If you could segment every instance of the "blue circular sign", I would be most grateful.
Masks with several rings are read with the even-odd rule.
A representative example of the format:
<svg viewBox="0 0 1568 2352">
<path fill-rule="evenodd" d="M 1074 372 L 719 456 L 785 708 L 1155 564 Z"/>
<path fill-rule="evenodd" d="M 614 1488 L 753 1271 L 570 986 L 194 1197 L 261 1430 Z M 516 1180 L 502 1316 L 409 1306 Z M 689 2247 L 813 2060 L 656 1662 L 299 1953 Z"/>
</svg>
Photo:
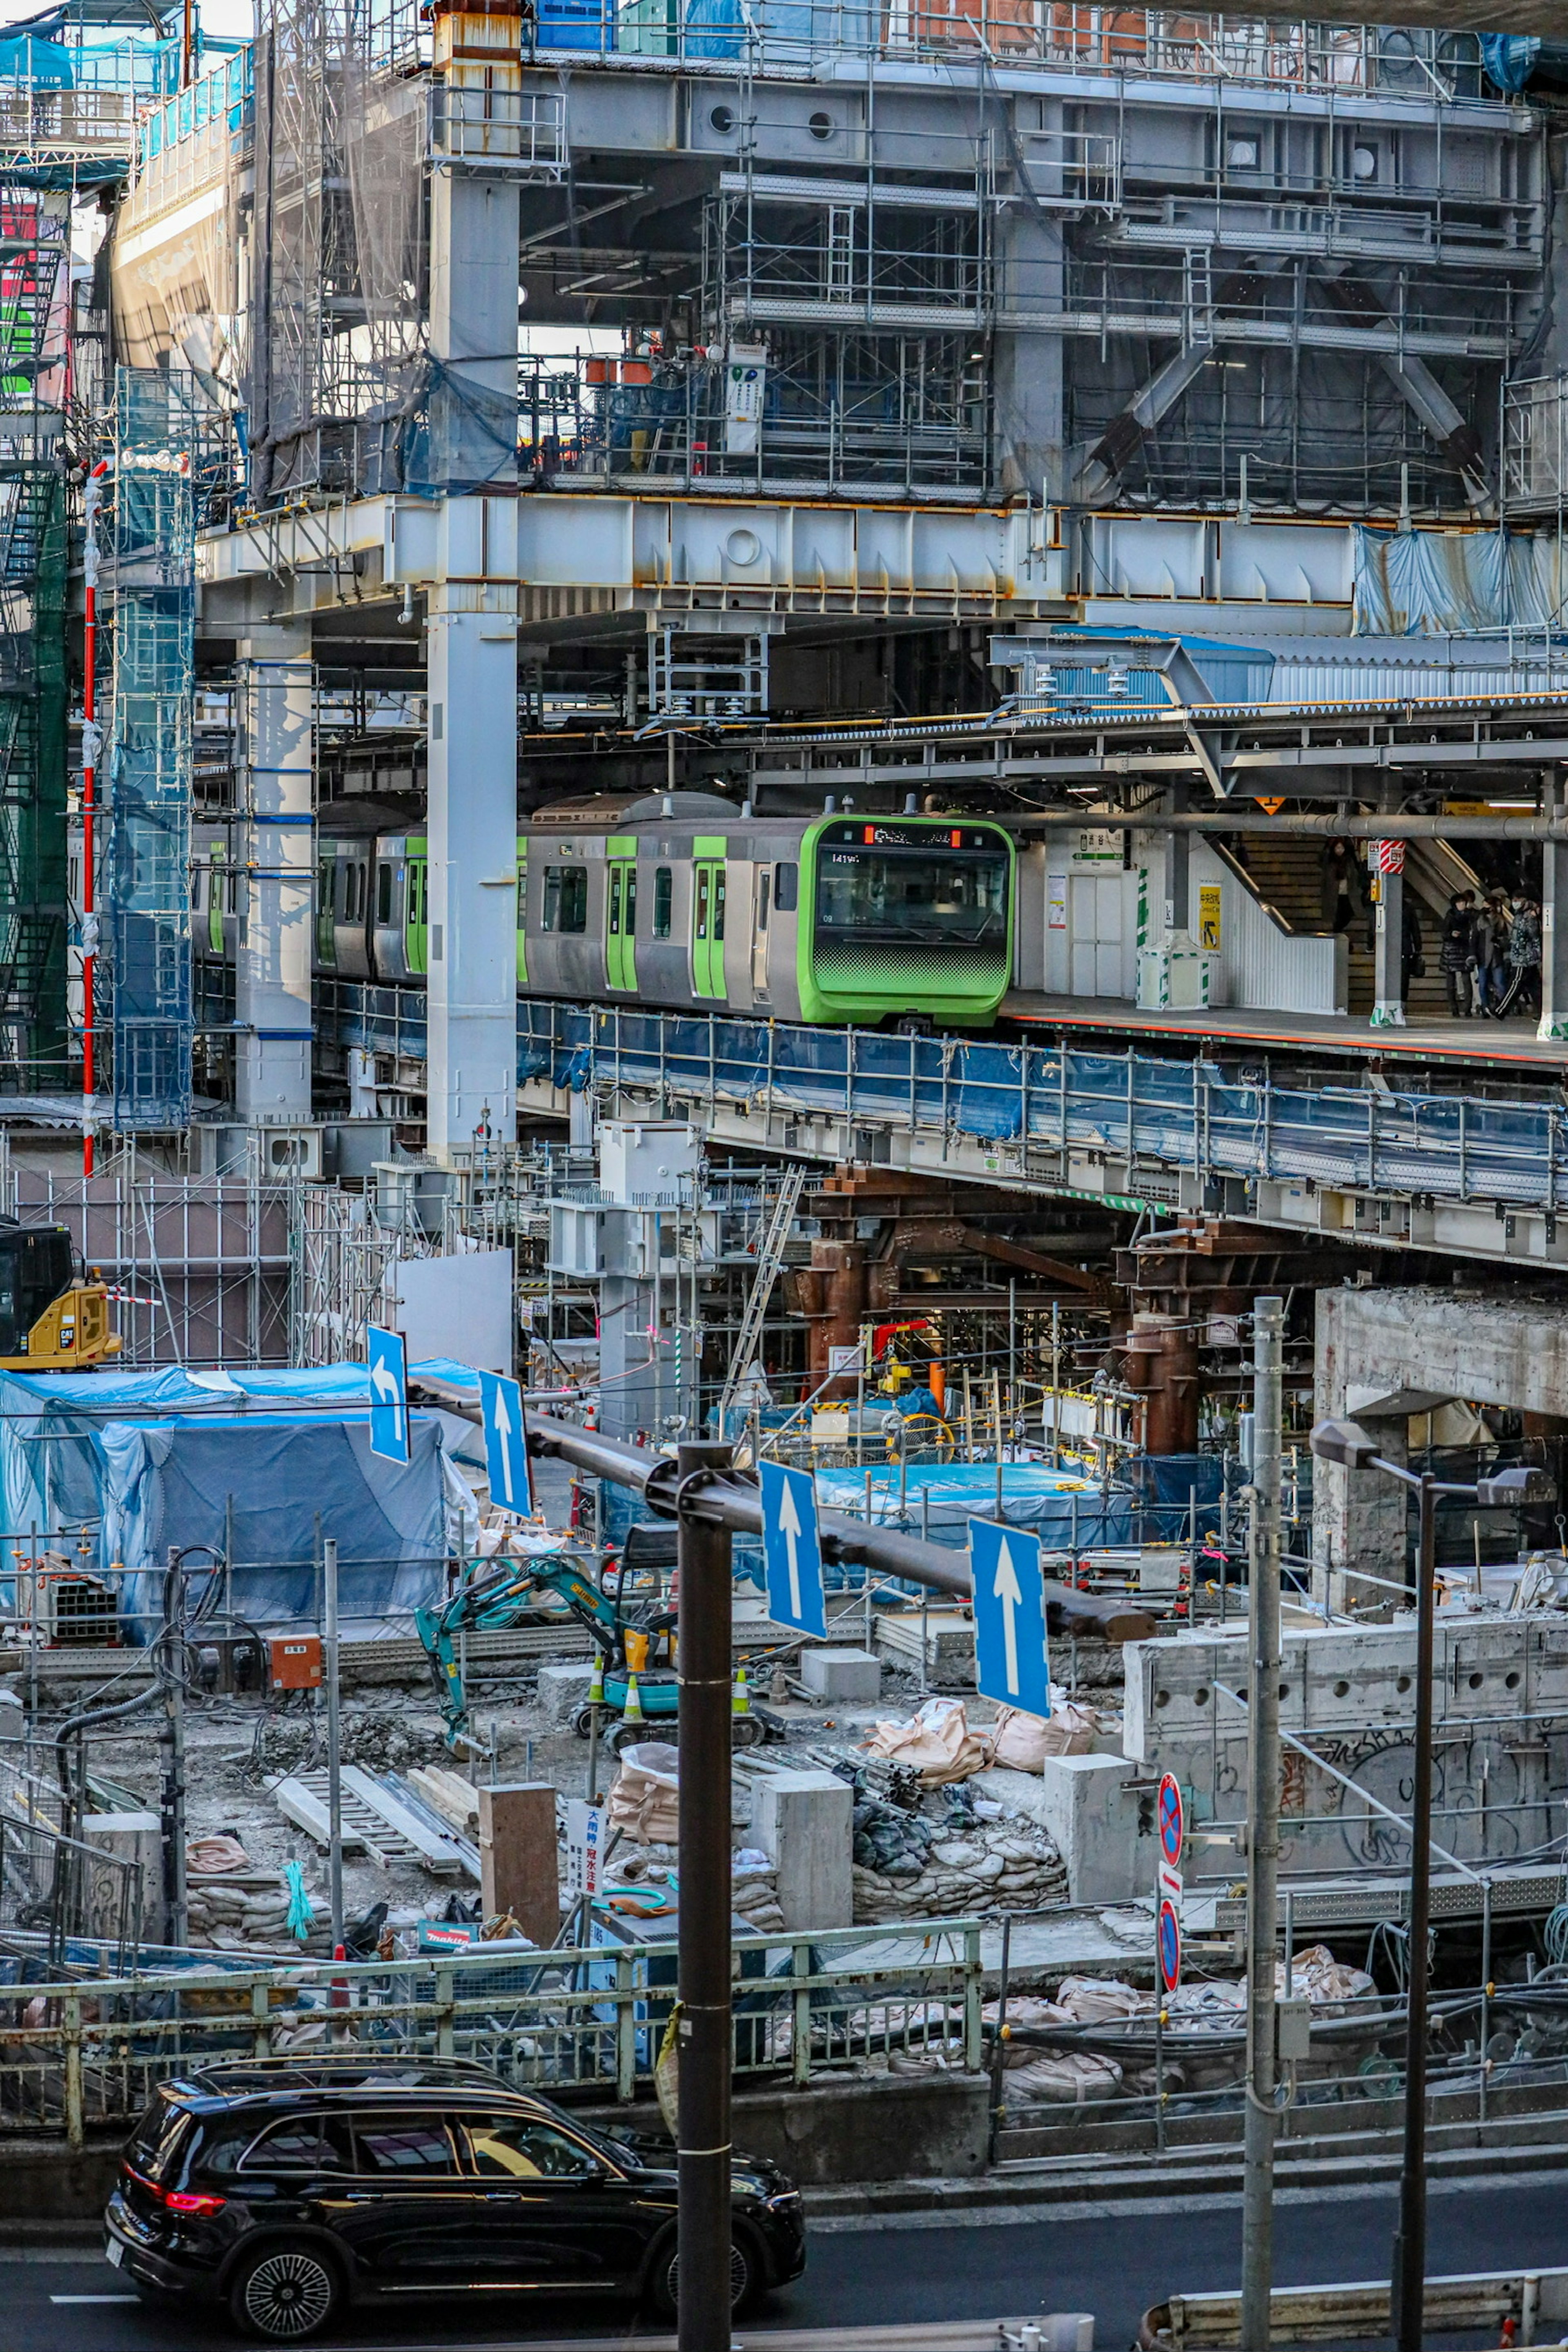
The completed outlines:
<svg viewBox="0 0 1568 2352">
<path fill-rule="evenodd" d="M 1174 1871 L 1179 1865 L 1183 1850 L 1184 1829 L 1184 1804 L 1179 1783 L 1173 1775 L 1166 1773 L 1160 1781 L 1158 1792 L 1158 1830 L 1162 1852 L 1166 1865 Z"/>
<path fill-rule="evenodd" d="M 1160 1903 L 1158 1917 L 1158 1956 L 1163 1990 L 1168 1994 L 1178 1989 L 1181 1974 L 1181 1937 L 1179 1923 L 1174 1906 L 1168 1899 Z"/>
</svg>

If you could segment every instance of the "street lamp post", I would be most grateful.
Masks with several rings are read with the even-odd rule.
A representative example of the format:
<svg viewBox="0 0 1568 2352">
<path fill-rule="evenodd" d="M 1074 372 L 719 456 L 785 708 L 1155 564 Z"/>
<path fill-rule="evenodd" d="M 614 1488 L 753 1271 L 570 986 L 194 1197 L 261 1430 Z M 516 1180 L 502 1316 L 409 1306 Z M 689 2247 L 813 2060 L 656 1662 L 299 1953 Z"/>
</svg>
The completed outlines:
<svg viewBox="0 0 1568 2352">
<path fill-rule="evenodd" d="M 1427 2008 L 1427 1948 L 1429 1932 L 1433 1744 L 1433 1673 L 1435 1644 L 1435 1525 L 1436 1499 L 1445 1494 L 1495 1507 L 1552 1501 L 1557 1491 L 1552 1478 L 1534 1467 L 1508 1468 L 1472 1485 L 1443 1481 L 1381 1456 L 1374 1440 L 1353 1421 L 1326 1421 L 1314 1426 L 1310 1441 L 1314 1456 L 1351 1470 L 1373 1467 L 1398 1480 L 1417 1496 L 1415 1723 L 1411 1828 L 1411 1881 L 1407 1916 L 1407 2010 L 1404 2133 L 1398 2221 L 1393 2249 L 1392 2329 L 1399 2352 L 1422 2352 L 1426 2227 L 1425 2168 Z"/>
</svg>

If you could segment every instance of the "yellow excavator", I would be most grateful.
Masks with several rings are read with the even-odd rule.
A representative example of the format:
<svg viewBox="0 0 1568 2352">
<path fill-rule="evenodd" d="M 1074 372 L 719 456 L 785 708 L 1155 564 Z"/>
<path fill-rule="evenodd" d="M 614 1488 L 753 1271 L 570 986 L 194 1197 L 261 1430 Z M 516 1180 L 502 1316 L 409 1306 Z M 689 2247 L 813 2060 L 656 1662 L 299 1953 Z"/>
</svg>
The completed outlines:
<svg viewBox="0 0 1568 2352">
<path fill-rule="evenodd" d="M 108 1287 L 100 1278 L 89 1278 L 66 1227 L 25 1225 L 7 1218 L 0 1220 L 0 1369 L 39 1371 L 88 1370 L 119 1354 L 122 1342 L 110 1325 Z"/>
</svg>

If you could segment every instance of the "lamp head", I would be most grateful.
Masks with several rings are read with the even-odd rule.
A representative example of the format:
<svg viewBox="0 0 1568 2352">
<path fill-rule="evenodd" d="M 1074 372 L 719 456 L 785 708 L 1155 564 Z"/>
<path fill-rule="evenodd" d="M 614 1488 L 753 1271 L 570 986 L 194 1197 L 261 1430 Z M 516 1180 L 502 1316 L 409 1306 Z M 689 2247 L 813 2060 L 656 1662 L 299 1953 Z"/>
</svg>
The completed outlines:
<svg viewBox="0 0 1568 2352">
<path fill-rule="evenodd" d="M 1351 1469 L 1364 1468 L 1376 1458 L 1380 1450 L 1378 1444 L 1358 1423 L 1347 1420 L 1324 1420 L 1312 1428 L 1310 1440 L 1310 1450 L 1314 1457 Z"/>
<path fill-rule="evenodd" d="M 1505 1469 L 1477 1482 L 1477 1499 L 1482 1506 L 1509 1507 L 1552 1503 L 1557 1496 L 1557 1484 L 1545 1470 L 1533 1465 L 1522 1465 Z"/>
</svg>

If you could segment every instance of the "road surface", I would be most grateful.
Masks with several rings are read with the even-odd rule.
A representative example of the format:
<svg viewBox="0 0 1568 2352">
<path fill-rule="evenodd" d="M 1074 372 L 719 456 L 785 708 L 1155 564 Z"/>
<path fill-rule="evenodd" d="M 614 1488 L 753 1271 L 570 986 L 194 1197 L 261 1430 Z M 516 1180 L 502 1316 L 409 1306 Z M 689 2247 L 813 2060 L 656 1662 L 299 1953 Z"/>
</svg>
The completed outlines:
<svg viewBox="0 0 1568 2352">
<path fill-rule="evenodd" d="M 1026 2213 L 1005 2208 L 953 2223 L 931 2213 L 825 2225 L 813 2231 L 808 2272 L 736 2331 L 751 2352 L 764 2352 L 767 2331 L 998 2317 L 1070 2308 L 1095 2313 L 1097 2352 L 1126 2352 L 1142 2310 L 1172 2291 L 1234 2287 L 1238 2280 L 1239 2203 L 1218 2197 L 1186 2202 L 1057 2207 Z M 237 2340 L 218 2319 L 195 2314 L 173 2322 L 123 2299 L 124 2284 L 105 2263 L 83 2256 L 9 2257 L 0 2250 L 5 2352 L 232 2352 Z M 1568 2181 L 1561 2172 L 1431 2189 L 1432 2273 L 1568 2263 Z M 581 2334 L 634 2347 L 641 2332 L 627 2313 L 587 2316 L 569 2307 L 475 2301 L 444 2301 L 441 2312 L 404 2307 L 359 2314 L 321 2341 L 361 2352 L 450 2352 Z M 1277 2218 L 1277 2282 L 1283 2284 L 1386 2276 L 1394 2208 L 1391 2191 L 1294 2191 L 1281 2197 Z"/>
</svg>

